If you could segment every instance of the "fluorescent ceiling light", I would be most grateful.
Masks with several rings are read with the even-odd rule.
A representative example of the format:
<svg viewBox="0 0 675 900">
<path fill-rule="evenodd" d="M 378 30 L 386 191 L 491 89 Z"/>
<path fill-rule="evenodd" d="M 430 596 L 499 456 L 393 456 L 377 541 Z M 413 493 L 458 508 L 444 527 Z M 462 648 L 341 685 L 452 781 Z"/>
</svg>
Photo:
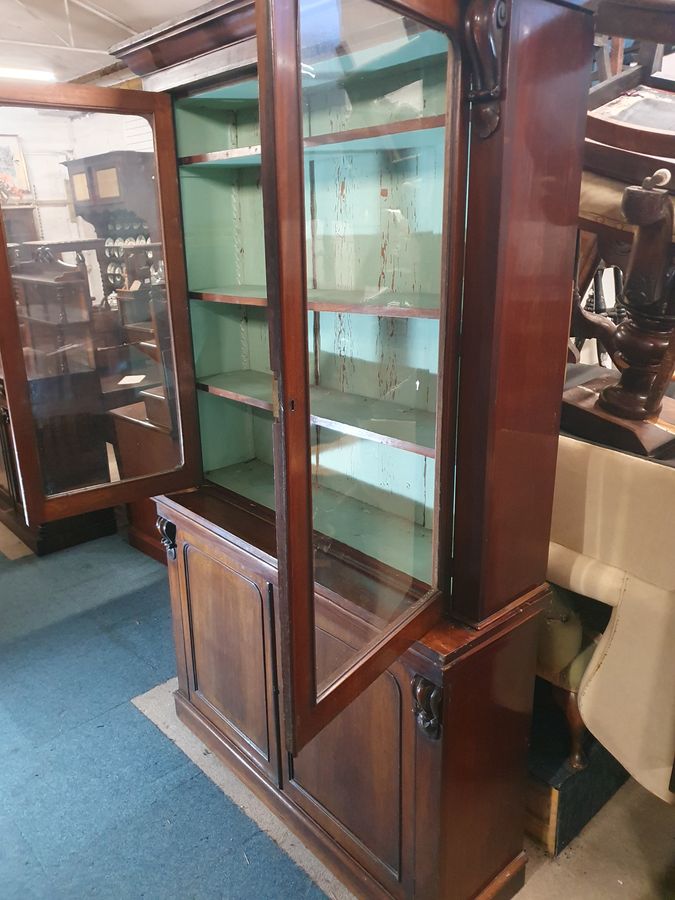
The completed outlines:
<svg viewBox="0 0 675 900">
<path fill-rule="evenodd" d="M 53 72 L 45 70 L 0 67 L 0 79 L 13 79 L 48 82 L 54 82 L 56 78 Z"/>
</svg>

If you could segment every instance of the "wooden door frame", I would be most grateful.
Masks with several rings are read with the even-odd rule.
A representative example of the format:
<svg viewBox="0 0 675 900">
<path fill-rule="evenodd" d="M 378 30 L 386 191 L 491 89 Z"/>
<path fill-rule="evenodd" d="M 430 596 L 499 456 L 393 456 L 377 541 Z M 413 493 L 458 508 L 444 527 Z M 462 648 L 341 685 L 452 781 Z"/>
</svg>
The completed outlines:
<svg viewBox="0 0 675 900">
<path fill-rule="evenodd" d="M 457 379 L 455 373 L 439 377 L 437 424 L 441 444 L 437 461 L 436 504 L 449 519 L 442 524 L 436 511 L 434 541 L 443 540 L 443 550 L 434 547 L 434 588 L 389 630 L 355 657 L 349 669 L 317 697 L 314 634 L 314 580 L 309 418 L 309 378 L 307 354 L 297 350 L 307 346 L 303 139 L 300 98 L 297 0 L 267 0 L 256 5 L 260 88 L 260 107 L 268 296 L 271 331 L 271 363 L 275 376 L 275 453 L 277 538 L 280 594 L 279 635 L 287 749 L 294 754 L 367 687 L 414 642 L 442 618 L 449 596 Z M 466 126 L 466 110 L 462 98 L 463 79 L 458 34 L 448 29 L 457 24 L 457 5 L 433 0 L 416 0 L 410 3 L 383 3 L 448 35 L 452 50 L 448 64 L 448 116 L 446 132 L 445 219 L 450 223 L 445 235 L 439 335 L 441 361 L 448 370 L 448 360 L 457 354 L 461 300 L 467 147 L 459 147 L 448 137 L 451 129 Z M 457 192 L 448 202 L 449 189 Z"/>
<path fill-rule="evenodd" d="M 15 440 L 25 512 L 29 524 L 37 524 L 192 486 L 200 482 L 201 468 L 187 295 L 175 150 L 172 104 L 169 96 L 136 91 L 68 84 L 32 85 L 8 83 L 0 88 L 0 106 L 51 108 L 88 112 L 133 114 L 147 119 L 153 131 L 157 177 L 158 212 L 162 228 L 168 301 L 171 325 L 174 369 L 183 454 L 183 464 L 172 472 L 142 477 L 46 497 L 44 493 L 30 397 L 15 306 L 3 224 L 0 215 L 0 237 L 4 243 L 0 255 L 0 318 L 4 324 L 0 332 L 0 355 L 3 361 L 5 387 Z"/>
</svg>

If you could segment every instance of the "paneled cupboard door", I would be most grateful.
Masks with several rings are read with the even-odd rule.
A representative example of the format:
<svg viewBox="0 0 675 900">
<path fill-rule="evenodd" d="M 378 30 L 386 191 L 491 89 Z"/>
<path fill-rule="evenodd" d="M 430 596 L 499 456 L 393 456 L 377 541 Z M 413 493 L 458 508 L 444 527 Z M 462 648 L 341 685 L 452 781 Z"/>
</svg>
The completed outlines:
<svg viewBox="0 0 675 900">
<path fill-rule="evenodd" d="M 0 251 L 0 352 L 18 459 L 23 502 L 28 522 L 38 523 L 194 485 L 200 477 L 196 421 L 171 105 L 167 95 L 69 85 L 33 86 L 5 84 L 0 91 L 0 199 L 3 245 Z"/>
<path fill-rule="evenodd" d="M 261 78 L 261 125 L 273 370 L 276 377 L 277 508 L 286 729 L 288 748 L 297 751 L 440 617 L 448 594 L 457 354 L 455 349 L 460 295 L 466 138 L 460 94 L 460 56 L 444 21 L 436 27 L 399 3 L 396 11 L 371 0 L 269 0 L 258 5 L 258 49 Z M 359 647 L 337 666 L 327 665 L 315 643 L 326 626 L 360 633 Z"/>
</svg>

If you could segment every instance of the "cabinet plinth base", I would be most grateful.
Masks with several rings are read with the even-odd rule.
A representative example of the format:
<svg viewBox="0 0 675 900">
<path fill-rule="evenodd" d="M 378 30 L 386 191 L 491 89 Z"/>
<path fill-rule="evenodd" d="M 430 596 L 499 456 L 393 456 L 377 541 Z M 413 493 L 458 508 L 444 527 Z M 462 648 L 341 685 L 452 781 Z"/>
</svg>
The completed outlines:
<svg viewBox="0 0 675 900">
<path fill-rule="evenodd" d="M 476 900 L 509 900 L 517 894 L 520 889 L 524 886 L 527 857 L 523 850 L 512 862 L 503 869 L 477 897 Z"/>
<path fill-rule="evenodd" d="M 105 509 L 46 523 L 32 527 L 26 526 L 20 511 L 11 507 L 3 507 L 0 500 L 0 521 L 32 550 L 36 555 L 41 556 L 101 537 L 108 536 L 116 533 L 117 527 L 113 509 Z"/>
</svg>

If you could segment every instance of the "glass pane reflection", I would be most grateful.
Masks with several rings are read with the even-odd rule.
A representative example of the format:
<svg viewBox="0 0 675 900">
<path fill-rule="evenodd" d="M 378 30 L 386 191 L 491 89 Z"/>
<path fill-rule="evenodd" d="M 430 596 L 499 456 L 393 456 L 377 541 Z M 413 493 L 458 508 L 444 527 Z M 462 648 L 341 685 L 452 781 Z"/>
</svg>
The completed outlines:
<svg viewBox="0 0 675 900">
<path fill-rule="evenodd" d="M 0 202 L 45 495 L 51 495 L 175 469 L 182 464 L 171 337 L 167 302 L 152 128 L 147 120 L 136 116 L 16 107 L 0 107 L 3 134 L 0 138 Z"/>
<path fill-rule="evenodd" d="M 433 585 L 432 555 L 436 441 L 435 421 L 444 222 L 446 76 L 451 49 L 446 36 L 369 0 L 300 0 L 301 83 L 304 143 L 307 296 L 312 494 L 315 580 L 339 598 L 342 607 L 369 623 L 375 640 L 407 614 Z M 320 692 L 352 661 L 357 646 L 331 653 L 327 644 L 324 604 L 316 599 L 316 677 Z"/>
</svg>

